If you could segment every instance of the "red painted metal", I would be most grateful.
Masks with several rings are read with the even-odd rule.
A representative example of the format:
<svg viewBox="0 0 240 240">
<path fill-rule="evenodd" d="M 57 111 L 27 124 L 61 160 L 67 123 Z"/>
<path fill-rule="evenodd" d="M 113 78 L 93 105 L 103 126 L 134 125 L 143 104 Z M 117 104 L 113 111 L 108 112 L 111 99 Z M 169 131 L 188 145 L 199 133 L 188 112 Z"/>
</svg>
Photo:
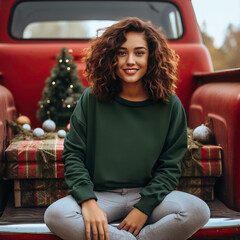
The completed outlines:
<svg viewBox="0 0 240 240">
<path fill-rule="evenodd" d="M 193 74 L 194 79 L 197 80 L 197 81 L 199 85 L 205 84 L 211 82 L 240 82 L 240 68 L 235 68 L 237 69 L 232 69 L 219 71 L 207 73 L 197 72 Z"/>
<path fill-rule="evenodd" d="M 240 136 L 240 128 L 239 124 L 240 114 L 240 69 L 232 69 L 228 70 L 220 71 L 212 73 L 195 73 L 194 78 L 197 82 L 198 85 L 207 84 L 197 89 L 197 90 L 193 95 L 189 113 L 189 126 L 194 127 L 207 120 L 206 119 L 212 116 L 213 120 L 212 128 L 216 137 L 216 142 L 223 147 L 224 161 L 223 167 L 224 178 L 219 181 L 218 189 L 218 193 L 224 201 L 228 207 L 240 211 L 240 190 L 237 183 L 239 183 L 240 179 L 239 173 L 240 167 L 240 154 L 239 150 Z"/>
<path fill-rule="evenodd" d="M 221 229 L 202 229 L 197 232 L 191 237 L 190 236 L 189 240 L 207 240 L 212 239 L 210 240 L 217 239 L 228 238 L 233 237 L 240 236 L 240 228 L 225 228 Z M 49 233 L 50 234 L 0 234 L 0 240 L 17 240 L 15 239 L 22 240 L 60 240 L 62 239 L 53 234 Z"/>
<path fill-rule="evenodd" d="M 0 86 L 0 176 L 4 175 L 3 174 L 3 163 L 2 165 L 5 150 L 7 146 L 9 140 L 11 136 L 11 131 L 7 128 L 7 124 L 6 121 L 9 120 L 13 120 L 16 110 L 13 97 L 11 93 L 8 89 L 1 85 Z M 3 209 L 8 196 L 8 192 L 6 192 L 6 188 L 8 188 L 8 186 L 5 182 L 0 179 L 0 210 L 2 210 Z"/>
<path fill-rule="evenodd" d="M 51 70 L 56 63 L 56 55 L 59 54 L 61 49 L 64 45 L 73 50 L 73 54 L 76 60 L 80 62 L 81 54 L 82 50 L 87 47 L 87 42 L 82 42 L 81 44 L 77 43 L 72 44 L 54 43 L 42 44 L 38 43 L 24 44 L 8 44 L 7 46 L 0 44 L 0 52 L 1 56 L 0 61 L 0 70 L 4 73 L 1 83 L 11 91 L 15 99 L 15 103 L 19 114 L 26 115 L 31 119 L 32 127 L 42 126 L 40 122 L 36 120 L 36 112 L 38 108 L 38 102 L 42 96 L 42 91 L 44 87 L 46 78 L 50 76 Z M 78 68 L 81 76 L 84 68 L 82 63 L 78 63 Z"/>
<path fill-rule="evenodd" d="M 215 239 L 219 239 L 233 237 L 240 236 L 240 228 L 223 228 L 221 229 L 204 229 L 200 230 L 192 236 L 189 240 L 200 240 L 205 239 L 203 240 L 211 239 L 211 240 Z"/>
<path fill-rule="evenodd" d="M 13 96 L 10 91 L 6 88 L 0 84 L 0 164 L 3 159 L 1 159 L 4 155 L 4 152 L 7 145 L 7 141 L 10 139 L 6 139 L 6 136 L 10 137 L 8 134 L 7 124 L 6 121 L 9 120 L 13 120 L 16 110 L 14 102 Z"/>
<path fill-rule="evenodd" d="M 240 116 L 240 82 L 226 82 L 224 83 L 207 83 L 197 89 L 193 95 L 192 98 L 189 110 L 188 119 L 188 123 L 190 127 L 194 128 L 199 125 L 206 122 L 210 117 L 212 120 L 212 125 L 210 125 L 216 139 L 216 143 L 221 145 L 223 149 L 223 177 L 218 183 L 218 193 L 224 201 L 226 205 L 230 208 L 240 211 L 240 190 L 239 186 L 240 178 L 239 171 L 240 173 L 240 153 L 239 149 L 240 137 L 240 126 L 239 122 Z"/>
<path fill-rule="evenodd" d="M 83 81 L 84 85 L 88 85 L 82 74 L 84 68 L 84 64 L 80 62 L 83 56 L 82 50 L 88 46 L 88 42 L 84 41 L 50 40 L 49 41 L 41 40 L 24 40 L 24 41 L 13 39 L 8 35 L 8 21 L 12 6 L 18 0 L 12 0 L 6 1 L 0 0 L 0 18 L 1 22 L 0 29 L 1 34 L 0 37 L 0 72 L 3 72 L 2 84 L 8 88 L 14 96 L 17 110 L 19 114 L 27 115 L 31 119 L 33 127 L 38 127 L 42 124 L 36 119 L 37 103 L 41 98 L 42 91 L 44 86 L 45 80 L 50 74 L 51 70 L 56 63 L 55 58 L 60 52 L 61 47 L 65 46 L 73 50 L 73 54 L 78 65 L 79 74 Z M 179 77 L 180 81 L 178 90 L 178 94 L 184 106 L 187 112 L 192 94 L 196 87 L 196 83 L 193 80 L 192 73 L 197 71 L 200 72 L 207 72 L 212 71 L 212 67 L 210 58 L 208 52 L 202 43 L 201 38 L 190 0 L 187 1 L 175 0 L 176 4 L 182 12 L 182 18 L 184 22 L 184 36 L 178 40 L 169 41 L 170 46 L 180 55 L 179 72 Z M 188 20 L 190 17 L 191 21 Z"/>
<path fill-rule="evenodd" d="M 240 118 L 240 96 L 239 69 L 236 70 L 212 73 L 213 68 L 209 54 L 206 48 L 202 43 L 200 34 L 192 6 L 191 0 L 175 0 L 173 1 L 181 11 L 184 24 L 184 34 L 182 38 L 174 41 L 169 41 L 169 45 L 173 48 L 180 57 L 180 61 L 178 71 L 180 81 L 178 89 L 178 94 L 188 114 L 189 126 L 193 128 L 203 123 L 210 117 L 213 119 L 212 129 L 216 137 L 216 142 L 222 145 L 224 152 L 224 177 L 221 183 L 219 184 L 221 195 L 227 205 L 240 211 L 240 190 L 237 183 L 240 182 L 240 176 L 238 173 L 240 169 L 240 161 L 239 142 L 240 126 L 238 122 Z M 65 46 L 73 51 L 74 59 L 78 66 L 79 74 L 82 79 L 86 87 L 87 83 L 83 76 L 84 65 L 80 62 L 84 55 L 82 50 L 89 46 L 88 41 L 58 40 L 24 40 L 24 41 L 13 39 L 8 35 L 8 26 L 9 18 L 12 6 L 20 0 L 0 0 L 0 74 L 1 84 L 11 91 L 16 103 L 10 106 L 16 106 L 19 113 L 29 116 L 32 121 L 32 127 L 36 127 L 41 124 L 36 118 L 37 102 L 40 100 L 45 80 L 49 75 L 56 62 L 55 58 L 60 52 L 61 47 Z M 198 231 L 191 239 L 213 239 L 227 237 L 239 236 L 239 228 L 225 228 L 221 229 L 203 229 Z M 61 239 L 52 234 L 0 234 L 0 240 L 21 239 L 58 240 Z M 0 97 L 3 91 L 0 87 Z M 2 136 L 7 136 L 4 132 Z"/>
<path fill-rule="evenodd" d="M 62 239 L 53 234 L 0 234 L 0 240 L 60 240 Z"/>
</svg>

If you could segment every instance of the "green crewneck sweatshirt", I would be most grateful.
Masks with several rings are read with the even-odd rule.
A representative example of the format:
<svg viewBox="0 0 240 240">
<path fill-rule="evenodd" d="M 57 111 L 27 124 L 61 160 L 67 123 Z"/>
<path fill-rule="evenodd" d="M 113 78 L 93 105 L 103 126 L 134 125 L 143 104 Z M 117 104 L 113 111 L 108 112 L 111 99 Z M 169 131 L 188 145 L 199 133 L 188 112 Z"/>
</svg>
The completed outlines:
<svg viewBox="0 0 240 240">
<path fill-rule="evenodd" d="M 179 178 L 181 174 L 181 160 L 185 153 L 187 146 L 187 133 L 186 118 L 184 110 L 179 98 L 174 94 L 169 97 L 169 103 L 165 104 L 161 102 L 154 103 L 149 100 L 138 102 L 128 101 L 118 96 L 114 99 L 110 101 L 101 101 L 91 93 L 91 87 L 84 91 L 72 115 L 71 119 L 70 130 L 65 139 L 64 144 L 63 158 L 65 165 L 65 181 L 69 189 L 69 192 L 79 204 L 88 199 L 97 199 L 93 191 L 105 191 L 110 189 L 143 187 L 140 193 L 142 199 L 134 206 L 149 216 L 150 216 L 153 210 L 164 198 L 169 193 L 176 187 Z"/>
</svg>

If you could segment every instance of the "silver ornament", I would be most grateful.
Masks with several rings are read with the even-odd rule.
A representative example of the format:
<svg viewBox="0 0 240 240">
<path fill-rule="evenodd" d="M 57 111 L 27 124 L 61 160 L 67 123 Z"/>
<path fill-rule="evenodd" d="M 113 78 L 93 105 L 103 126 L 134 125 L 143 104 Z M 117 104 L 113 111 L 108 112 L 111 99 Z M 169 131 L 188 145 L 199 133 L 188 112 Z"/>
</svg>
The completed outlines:
<svg viewBox="0 0 240 240">
<path fill-rule="evenodd" d="M 74 100 L 73 97 L 67 97 L 64 102 L 66 104 L 72 104 Z"/>
<path fill-rule="evenodd" d="M 67 94 L 70 96 L 73 92 L 73 89 L 72 88 L 68 88 L 67 90 Z"/>
<path fill-rule="evenodd" d="M 21 127 L 26 130 L 31 130 L 31 126 L 29 124 L 25 124 Z"/>
<path fill-rule="evenodd" d="M 33 130 L 33 134 L 35 137 L 39 137 L 44 135 L 44 132 L 42 128 L 36 128 Z"/>
<path fill-rule="evenodd" d="M 212 137 L 212 133 L 210 129 L 203 124 L 202 125 L 197 127 L 197 128 L 194 129 L 193 134 L 193 139 L 200 142 L 200 143 L 207 144 L 211 143 Z"/>
<path fill-rule="evenodd" d="M 51 132 L 55 131 L 56 127 L 56 126 L 55 122 L 49 119 L 50 120 L 45 120 L 42 125 L 43 130 L 47 132 Z"/>
<path fill-rule="evenodd" d="M 66 135 L 66 131 L 64 130 L 59 130 L 58 133 L 58 137 L 60 138 L 64 138 Z"/>
</svg>

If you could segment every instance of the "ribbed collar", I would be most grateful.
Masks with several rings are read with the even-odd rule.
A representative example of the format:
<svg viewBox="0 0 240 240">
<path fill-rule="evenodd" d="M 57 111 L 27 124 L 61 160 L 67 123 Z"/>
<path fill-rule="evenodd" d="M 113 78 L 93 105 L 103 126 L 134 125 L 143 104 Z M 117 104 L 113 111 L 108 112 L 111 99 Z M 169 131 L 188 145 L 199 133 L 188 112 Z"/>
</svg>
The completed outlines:
<svg viewBox="0 0 240 240">
<path fill-rule="evenodd" d="M 121 96 L 117 96 L 113 99 L 116 101 L 121 104 L 131 107 L 141 107 L 149 105 L 152 103 L 149 99 L 142 101 L 133 101 L 127 100 L 123 98 L 119 97 Z"/>
</svg>

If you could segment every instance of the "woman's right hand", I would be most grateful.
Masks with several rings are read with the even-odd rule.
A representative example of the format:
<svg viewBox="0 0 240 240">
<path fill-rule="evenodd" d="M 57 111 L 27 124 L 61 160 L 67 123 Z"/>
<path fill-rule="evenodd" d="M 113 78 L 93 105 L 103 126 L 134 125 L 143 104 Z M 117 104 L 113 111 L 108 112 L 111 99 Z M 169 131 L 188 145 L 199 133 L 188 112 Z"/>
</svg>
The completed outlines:
<svg viewBox="0 0 240 240">
<path fill-rule="evenodd" d="M 107 217 L 104 211 L 100 208 L 95 199 L 90 199 L 86 201 L 85 201 L 81 204 L 82 210 L 82 214 L 85 224 L 86 232 L 86 236 L 87 240 L 91 240 L 91 230 L 92 228 L 93 238 L 94 240 L 98 240 L 98 236 L 99 236 L 99 240 L 109 240 L 109 236 L 108 225 Z"/>
</svg>

